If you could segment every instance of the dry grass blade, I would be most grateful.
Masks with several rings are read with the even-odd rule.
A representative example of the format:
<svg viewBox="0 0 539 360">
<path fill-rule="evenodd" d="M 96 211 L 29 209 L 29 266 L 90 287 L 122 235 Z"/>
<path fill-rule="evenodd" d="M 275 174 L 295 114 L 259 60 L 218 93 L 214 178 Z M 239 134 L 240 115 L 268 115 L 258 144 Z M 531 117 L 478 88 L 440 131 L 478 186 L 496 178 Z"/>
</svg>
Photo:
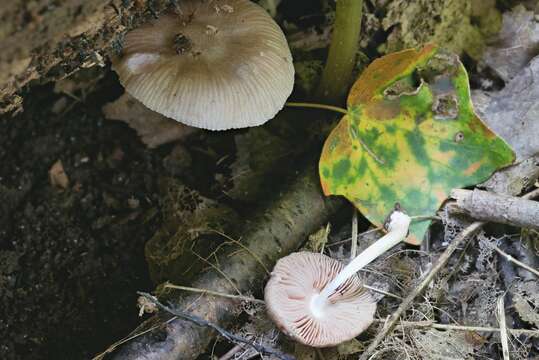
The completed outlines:
<svg viewBox="0 0 539 360">
<path fill-rule="evenodd" d="M 265 304 L 263 300 L 258 299 L 246 296 L 229 294 L 217 292 L 212 290 L 196 288 L 184 286 L 176 285 L 170 283 L 166 283 L 163 288 L 167 288 L 187 291 L 192 292 L 205 294 L 214 296 L 218 296 L 226 298 L 236 299 L 238 300 L 252 302 L 261 304 Z"/>
<path fill-rule="evenodd" d="M 510 360 L 509 350 L 508 333 L 506 325 L 505 309 L 504 302 L 504 297 L 503 295 L 498 298 L 497 303 L 497 311 L 498 319 L 500 330 L 500 335 L 503 353 L 503 360 Z"/>
</svg>

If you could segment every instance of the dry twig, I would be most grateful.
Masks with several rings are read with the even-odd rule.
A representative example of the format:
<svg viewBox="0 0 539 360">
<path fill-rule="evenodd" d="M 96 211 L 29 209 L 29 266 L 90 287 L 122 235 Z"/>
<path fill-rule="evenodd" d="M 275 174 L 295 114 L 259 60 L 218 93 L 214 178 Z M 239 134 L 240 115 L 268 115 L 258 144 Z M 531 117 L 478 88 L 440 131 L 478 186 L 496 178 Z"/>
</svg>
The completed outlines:
<svg viewBox="0 0 539 360">
<path fill-rule="evenodd" d="M 494 245 L 491 247 L 502 256 L 509 261 L 512 262 L 517 265 L 530 272 L 539 277 L 539 271 L 524 263 L 516 259 L 510 255 L 506 253 L 498 247 Z"/>
<path fill-rule="evenodd" d="M 493 193 L 476 189 L 472 190 L 458 189 L 454 189 L 451 193 L 451 197 L 456 199 L 456 203 L 449 209 L 459 212 L 463 212 L 478 220 L 507 224 L 513 226 L 526 228 L 539 229 L 539 224 L 537 220 L 539 217 L 539 202 L 511 196 Z"/>
<path fill-rule="evenodd" d="M 209 295 L 216 296 L 244 301 L 252 302 L 255 303 L 264 304 L 266 303 L 262 300 L 247 296 L 240 295 L 236 295 L 228 294 L 207 289 L 204 289 L 184 286 L 176 285 L 169 283 L 165 283 L 163 288 L 167 288 L 187 291 L 196 293 L 200 293 Z"/>
<path fill-rule="evenodd" d="M 352 260 L 356 257 L 357 253 L 358 243 L 358 217 L 357 210 L 354 206 L 353 210 L 352 223 L 352 235 L 351 250 L 350 259 Z"/>
<path fill-rule="evenodd" d="M 160 309 L 169 313 L 170 314 L 193 323 L 199 326 L 211 328 L 217 332 L 226 339 L 236 344 L 246 344 L 262 354 L 272 355 L 283 360 L 294 360 L 294 357 L 263 345 L 255 343 L 244 338 L 231 333 L 219 326 L 196 316 L 173 309 L 168 306 L 163 304 L 153 295 L 143 292 L 136 292 L 141 296 L 147 299 L 156 305 Z"/>
<path fill-rule="evenodd" d="M 447 324 L 442 324 L 436 323 L 432 321 L 400 321 L 399 326 L 406 328 L 406 327 L 417 328 L 430 328 L 442 330 L 467 331 L 474 332 L 500 332 L 500 328 L 491 327 L 473 326 L 467 326 Z M 515 329 L 507 328 L 508 333 L 510 333 L 515 336 L 522 335 L 532 337 L 539 337 L 539 330 L 519 329 Z M 375 321 L 379 323 L 386 323 L 387 320 L 383 319 L 376 319 Z"/>
</svg>

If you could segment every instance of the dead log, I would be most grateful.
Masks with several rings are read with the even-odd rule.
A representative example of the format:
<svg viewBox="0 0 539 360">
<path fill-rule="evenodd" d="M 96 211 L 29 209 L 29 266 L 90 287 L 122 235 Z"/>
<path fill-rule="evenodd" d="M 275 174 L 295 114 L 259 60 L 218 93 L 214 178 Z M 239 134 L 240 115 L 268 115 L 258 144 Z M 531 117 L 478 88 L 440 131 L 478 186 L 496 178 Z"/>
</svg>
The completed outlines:
<svg viewBox="0 0 539 360">
<path fill-rule="evenodd" d="M 246 249 L 238 247 L 220 255 L 218 259 L 219 266 L 201 275 L 192 285 L 199 288 L 203 288 L 231 294 L 248 291 L 255 292 L 262 290 L 263 282 L 267 274 L 265 269 L 271 269 L 277 259 L 297 249 L 305 239 L 330 217 L 345 202 L 340 198 L 325 198 L 320 189 L 317 171 L 312 166 L 301 173 L 288 188 L 269 207 L 265 207 L 255 218 L 247 223 L 242 235 L 242 243 Z M 159 323 L 161 326 L 123 345 L 112 357 L 117 360 L 132 359 L 136 358 L 158 360 L 194 359 L 206 349 L 212 338 L 212 331 L 181 320 L 167 321 L 171 318 L 166 314 L 158 314 L 140 326 L 132 333 L 139 333 Z M 184 310 L 220 326 L 225 327 L 233 321 L 240 310 L 240 305 L 237 300 L 204 296 L 198 294 L 186 295 L 174 293 L 175 297 L 169 299 L 173 308 Z"/>
<path fill-rule="evenodd" d="M 451 197 L 456 199 L 456 207 L 450 211 L 463 212 L 478 220 L 506 224 L 518 227 L 535 229 L 539 229 L 539 202 L 505 195 L 496 194 L 476 189 L 474 190 L 454 189 L 451 193 Z"/>
<path fill-rule="evenodd" d="M 52 2 L 48 0 L 27 1 L 23 0 L 4 1 L 0 9 L 0 97 L 0 114 L 22 109 L 21 88 L 30 82 L 37 80 L 42 83 L 64 78 L 81 68 L 103 65 L 108 56 L 120 51 L 122 35 L 128 30 L 157 15 L 168 7 L 174 5 L 175 0 L 138 0 L 134 1 L 116 0 L 64 0 Z"/>
</svg>

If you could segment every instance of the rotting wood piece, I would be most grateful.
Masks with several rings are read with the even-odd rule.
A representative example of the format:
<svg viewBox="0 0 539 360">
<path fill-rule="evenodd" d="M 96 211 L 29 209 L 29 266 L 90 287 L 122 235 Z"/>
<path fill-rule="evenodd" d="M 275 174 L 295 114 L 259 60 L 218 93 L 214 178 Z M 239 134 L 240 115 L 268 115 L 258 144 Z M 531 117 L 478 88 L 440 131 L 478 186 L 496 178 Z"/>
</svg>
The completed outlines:
<svg viewBox="0 0 539 360">
<path fill-rule="evenodd" d="M 451 193 L 451 197 L 457 200 L 452 210 L 465 213 L 478 220 L 500 223 L 525 228 L 529 228 L 539 230 L 539 202 L 505 195 L 494 194 L 489 192 L 475 189 L 475 190 L 454 189 Z"/>
<path fill-rule="evenodd" d="M 305 239 L 330 217 L 345 202 L 338 198 L 325 198 L 321 191 L 315 167 L 310 167 L 294 180 L 290 187 L 267 208 L 263 210 L 248 224 L 243 232 L 242 243 L 262 261 L 267 268 L 272 268 L 276 260 L 297 249 Z M 194 359 L 206 349 L 212 338 L 212 331 L 181 320 L 175 320 L 153 331 L 136 338 L 123 345 L 112 358 L 118 360 L 138 358 L 161 360 Z M 219 269 L 213 269 L 201 275 L 191 286 L 232 294 L 237 292 L 236 288 L 242 291 L 261 291 L 266 272 L 257 259 L 245 251 L 233 251 L 219 255 Z M 175 293 L 178 297 L 169 299 L 174 307 L 187 311 L 208 321 L 225 327 L 235 319 L 241 304 L 233 299 L 209 297 L 192 294 L 184 296 Z M 140 332 L 159 321 L 165 322 L 169 317 L 165 313 L 151 318 L 133 332 Z M 229 279 L 222 277 L 223 272 Z"/>
<path fill-rule="evenodd" d="M 52 5 L 50 0 L 38 0 L 29 2 L 25 0 L 6 1 L 0 8 L 0 93 L 0 114 L 7 112 L 16 112 L 22 109 L 22 99 L 18 91 L 32 80 L 53 81 L 64 78 L 81 68 L 104 64 L 106 57 L 120 49 L 122 36 L 126 31 L 157 15 L 177 2 L 173 0 L 139 0 L 133 1 L 111 0 L 64 0 L 56 1 Z"/>
</svg>

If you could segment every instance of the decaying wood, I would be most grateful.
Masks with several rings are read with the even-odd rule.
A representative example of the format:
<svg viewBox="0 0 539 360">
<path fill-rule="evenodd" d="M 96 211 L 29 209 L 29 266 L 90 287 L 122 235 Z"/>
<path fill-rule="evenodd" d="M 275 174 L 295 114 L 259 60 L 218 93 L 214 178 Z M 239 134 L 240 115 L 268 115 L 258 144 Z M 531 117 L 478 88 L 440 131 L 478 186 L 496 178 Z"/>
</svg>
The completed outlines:
<svg viewBox="0 0 539 360">
<path fill-rule="evenodd" d="M 242 233 L 242 243 L 250 251 L 240 251 L 236 248 L 218 257 L 219 268 L 209 270 L 192 283 L 194 287 L 232 294 L 241 291 L 261 291 L 266 272 L 264 267 L 272 268 L 276 260 L 297 249 L 304 240 L 322 224 L 345 202 L 339 198 L 325 198 L 322 194 L 315 168 L 311 167 L 306 171 L 302 172 L 288 189 L 249 223 Z M 136 338 L 122 347 L 112 358 L 118 360 L 138 358 L 161 360 L 194 359 L 205 350 L 212 338 L 212 331 L 178 319 L 165 324 L 169 318 L 165 315 L 158 315 L 141 325 L 135 332 L 141 332 L 159 322 L 164 323 L 160 328 Z M 233 299 L 209 297 L 193 294 L 181 296 L 175 292 L 169 300 L 173 303 L 173 307 L 187 311 L 212 323 L 225 327 L 235 320 L 240 308 L 238 301 Z M 256 258 L 248 252 L 256 254 Z"/>
<path fill-rule="evenodd" d="M 155 16 L 176 2 L 172 0 L 139 0 L 133 1 L 111 0 L 63 0 L 52 2 L 48 0 L 27 1 L 23 0 L 3 1 L 0 10 L 0 92 L 0 114 L 22 108 L 21 88 L 35 79 L 43 82 L 61 79 L 81 68 L 104 64 L 108 56 L 115 53 L 120 49 L 122 36 L 129 29 Z"/>
<path fill-rule="evenodd" d="M 475 190 L 454 189 L 451 193 L 451 197 L 456 199 L 456 207 L 452 207 L 452 210 L 463 212 L 478 220 L 507 224 L 518 227 L 526 228 L 539 229 L 539 202 L 505 195 L 494 194 L 489 192 L 475 189 Z"/>
</svg>

